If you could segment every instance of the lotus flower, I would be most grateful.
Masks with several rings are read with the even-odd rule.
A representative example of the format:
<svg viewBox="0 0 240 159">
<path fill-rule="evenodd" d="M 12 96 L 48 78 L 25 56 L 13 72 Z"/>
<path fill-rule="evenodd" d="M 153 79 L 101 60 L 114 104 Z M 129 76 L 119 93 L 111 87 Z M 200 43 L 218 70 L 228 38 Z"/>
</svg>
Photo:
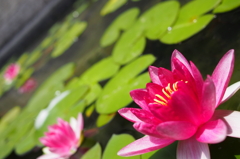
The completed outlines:
<svg viewBox="0 0 240 159">
<path fill-rule="evenodd" d="M 137 155 L 160 149 L 178 140 L 177 153 L 177 159 L 210 159 L 208 143 L 212 144 L 221 142 L 228 136 L 240 138 L 240 112 L 227 110 L 215 110 L 219 105 L 231 97 L 240 87 L 240 81 L 227 88 L 233 70 L 234 62 L 234 50 L 228 51 L 222 58 L 214 70 L 212 76 L 208 75 L 205 82 L 197 68 L 192 62 L 189 63 L 181 53 L 176 50 L 172 53 L 171 65 L 172 71 L 163 68 L 149 67 L 149 71 L 152 82 L 147 84 L 145 89 L 132 90 L 130 94 L 133 99 L 142 109 L 132 108 L 124 108 L 118 111 L 122 116 L 134 123 L 133 127 L 138 131 L 146 135 L 123 148 L 117 154 L 121 156 L 130 156 Z"/>
<path fill-rule="evenodd" d="M 19 88 L 19 92 L 22 93 L 26 93 L 30 92 L 37 87 L 37 82 L 34 78 L 30 78 Z"/>
<path fill-rule="evenodd" d="M 40 140 L 46 147 L 42 150 L 45 154 L 37 158 L 38 159 L 67 159 L 74 153 L 75 153 L 81 141 L 81 132 L 83 128 L 83 118 L 81 112 L 78 116 L 77 121 L 74 117 L 70 119 L 70 124 L 60 118 L 58 118 L 58 123 L 49 127 L 49 132 L 45 133 L 45 137 L 40 138 Z"/>
<path fill-rule="evenodd" d="M 7 67 L 5 72 L 4 74 L 4 78 L 7 83 L 11 83 L 19 73 L 20 71 L 20 66 L 18 64 L 14 63 L 11 64 Z"/>
</svg>

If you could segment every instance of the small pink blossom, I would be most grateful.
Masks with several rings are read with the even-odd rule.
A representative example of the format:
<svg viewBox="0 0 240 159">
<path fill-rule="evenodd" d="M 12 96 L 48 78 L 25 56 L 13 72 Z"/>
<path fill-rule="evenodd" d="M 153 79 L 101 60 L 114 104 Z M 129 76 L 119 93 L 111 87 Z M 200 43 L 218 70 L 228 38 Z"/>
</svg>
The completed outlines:
<svg viewBox="0 0 240 159">
<path fill-rule="evenodd" d="M 58 118 L 58 123 L 48 127 L 49 131 L 45 133 L 44 137 L 40 138 L 40 140 L 46 147 L 42 150 L 45 154 L 37 158 L 38 159 L 68 159 L 71 155 L 75 153 L 81 141 L 81 133 L 83 129 L 83 118 L 81 113 L 80 112 L 77 119 L 73 118 L 70 119 L 70 123 L 69 123 L 65 121 L 60 118 Z"/>
<path fill-rule="evenodd" d="M 37 85 L 37 81 L 35 79 L 31 78 L 30 78 L 19 88 L 19 92 L 21 93 L 25 93 L 30 92 L 34 89 L 35 89 Z"/>
<path fill-rule="evenodd" d="M 133 126 L 136 130 L 146 135 L 123 148 L 117 154 L 121 156 L 130 156 L 137 155 L 160 149 L 178 140 L 177 155 L 177 159 L 210 159 L 208 143 L 218 143 L 224 140 L 228 136 L 240 138 L 240 112 L 228 110 L 216 110 L 217 107 L 231 97 L 240 87 L 240 81 L 227 88 L 231 76 L 233 71 L 234 61 L 234 50 L 228 51 L 222 58 L 216 67 L 211 76 L 208 75 L 205 81 L 197 68 L 192 62 L 189 63 L 181 53 L 176 50 L 172 53 L 171 66 L 171 71 L 164 68 L 159 68 L 150 66 L 149 71 L 152 82 L 147 84 L 146 89 L 131 90 L 130 94 L 133 99 L 142 109 L 132 108 L 124 108 L 118 111 L 122 116 L 134 123 Z"/>
<path fill-rule="evenodd" d="M 7 83 L 11 83 L 16 77 L 19 73 L 20 71 L 20 66 L 18 64 L 14 63 L 10 64 L 6 69 L 4 74 L 4 78 Z"/>
</svg>

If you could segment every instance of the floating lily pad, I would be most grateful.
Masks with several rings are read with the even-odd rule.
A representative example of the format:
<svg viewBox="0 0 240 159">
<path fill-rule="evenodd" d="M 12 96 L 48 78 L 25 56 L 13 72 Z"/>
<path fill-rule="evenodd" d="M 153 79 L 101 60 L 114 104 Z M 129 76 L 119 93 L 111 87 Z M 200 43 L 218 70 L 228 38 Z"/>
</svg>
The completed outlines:
<svg viewBox="0 0 240 159">
<path fill-rule="evenodd" d="M 84 85 L 82 86 L 81 86 L 72 90 L 66 91 L 67 92 L 66 95 L 63 96 L 63 98 L 56 99 L 57 97 L 55 98 L 56 100 L 53 99 L 50 103 L 48 107 L 48 108 L 45 109 L 46 115 L 46 116 L 39 114 L 38 118 L 37 118 L 36 122 L 43 122 L 41 123 L 35 123 L 35 125 L 38 125 L 37 128 L 38 133 L 39 137 L 43 135 L 43 132 L 47 131 L 47 126 L 51 125 L 55 123 L 58 117 L 68 120 L 71 116 L 76 117 L 79 112 L 79 107 L 81 107 L 83 106 L 81 105 L 86 103 L 81 103 L 81 104 L 77 103 L 78 101 L 82 99 L 85 94 L 87 93 L 88 87 L 89 86 Z M 43 119 L 40 118 L 43 117 Z"/>
<path fill-rule="evenodd" d="M 28 131 L 28 134 L 19 141 L 15 147 L 15 150 L 16 154 L 21 155 L 31 150 L 36 144 L 36 142 L 34 136 L 35 129 L 33 127 L 29 133 Z"/>
<path fill-rule="evenodd" d="M 164 35 L 160 39 L 161 42 L 168 44 L 175 44 L 187 39 L 193 35 L 197 33 L 206 27 L 206 26 L 215 16 L 211 14 L 207 14 L 207 15 L 202 16 L 196 19 L 195 20 L 194 22 L 190 22 L 184 23 L 178 25 L 174 25 L 171 30 L 170 30 Z"/>
<path fill-rule="evenodd" d="M 129 104 L 132 100 L 130 97 L 129 92 L 133 89 L 141 88 L 146 86 L 144 85 L 150 81 L 149 75 L 146 73 L 137 77 L 136 76 L 150 65 L 155 59 L 152 55 L 144 55 L 127 65 L 119 71 L 119 73 L 110 80 L 105 86 L 102 93 L 98 99 L 96 103 L 96 109 L 98 113 L 103 114 L 108 114 L 116 112 L 119 109 Z"/>
<path fill-rule="evenodd" d="M 28 67 L 35 63 L 42 55 L 42 54 L 41 50 L 36 50 L 30 54 L 25 64 L 26 67 Z"/>
<path fill-rule="evenodd" d="M 97 124 L 96 122 L 97 127 L 101 127 L 107 124 L 108 123 L 115 117 L 116 113 L 112 113 L 114 114 L 100 114 L 97 119 Z"/>
<path fill-rule="evenodd" d="M 74 42 L 75 39 L 84 31 L 87 26 L 87 23 L 85 22 L 78 22 L 76 23 L 63 34 L 56 44 L 55 48 L 52 53 L 51 55 L 54 59 L 55 58 L 59 56 L 65 52 Z"/>
<path fill-rule="evenodd" d="M 81 80 L 89 82 L 98 82 L 107 79 L 111 77 L 115 74 L 116 74 L 119 69 L 119 64 L 115 63 L 112 58 L 113 57 L 108 57 L 98 62 L 91 67 L 87 70 L 81 75 Z"/>
<path fill-rule="evenodd" d="M 125 146 L 129 144 L 134 141 L 136 140 L 130 135 L 126 134 L 121 134 L 119 135 L 113 135 L 110 139 L 106 147 L 104 153 L 103 151 L 103 155 L 102 159 L 122 159 L 126 157 L 124 157 L 119 156 L 118 157 L 117 152 Z M 140 159 L 140 156 L 133 156 L 131 157 L 127 157 L 130 159 Z"/>
<path fill-rule="evenodd" d="M 99 143 L 96 143 L 95 145 L 82 156 L 81 159 L 101 159 L 101 147 Z"/>
<path fill-rule="evenodd" d="M 16 88 L 18 88 L 22 86 L 31 76 L 34 71 L 34 68 L 31 67 L 27 69 L 19 76 L 21 77 L 17 78 L 15 85 Z"/>
<path fill-rule="evenodd" d="M 222 3 L 213 10 L 213 13 L 221 13 L 225 12 L 230 11 L 238 7 L 240 7 L 240 1 L 238 0 L 222 0 Z"/>
<path fill-rule="evenodd" d="M 195 21 L 195 19 L 197 19 L 202 15 L 208 12 L 216 7 L 221 1 L 222 0 L 193 0 L 195 1 L 191 1 L 185 5 L 180 9 L 179 15 L 177 21 L 175 25 L 176 25 L 184 23 L 190 23 Z"/>
<path fill-rule="evenodd" d="M 235 155 L 236 159 L 240 159 L 240 155 Z"/>
<path fill-rule="evenodd" d="M 100 41 L 100 43 L 102 47 L 106 47 L 106 46 L 110 45 L 116 41 L 120 34 L 121 29 L 122 30 L 125 30 L 129 28 L 135 22 L 137 17 L 139 13 L 140 12 L 138 8 L 132 8 L 128 10 L 119 15 L 106 30 L 103 35 Z"/>
<path fill-rule="evenodd" d="M 12 122 L 19 114 L 21 110 L 22 109 L 18 106 L 17 106 L 15 107 L 14 107 L 7 112 L 1 119 L 0 124 L 0 132 L 3 131 L 4 128 L 8 126 L 8 124 Z"/>
<path fill-rule="evenodd" d="M 146 44 L 146 42 L 145 38 L 143 34 L 144 28 L 145 27 L 141 25 L 137 25 L 137 23 L 125 32 L 123 33 L 113 49 L 113 51 L 112 55 L 115 62 L 121 64 L 121 65 L 125 64 L 129 62 L 141 54 L 142 54 Z"/>
<path fill-rule="evenodd" d="M 31 98 L 28 103 L 26 107 L 27 109 L 33 113 L 38 113 L 42 108 L 46 107 L 52 98 L 54 98 L 56 92 L 60 92 L 64 89 L 63 82 L 71 76 L 74 72 L 75 67 L 74 63 L 68 63 L 61 67 L 56 71 L 46 80 L 44 82 L 37 90 Z"/>
<path fill-rule="evenodd" d="M 103 16 L 112 12 L 113 12 L 122 6 L 128 1 L 126 0 L 109 0 L 102 9 L 100 13 L 102 16 Z"/>
<path fill-rule="evenodd" d="M 92 105 L 88 107 L 85 113 L 86 116 L 89 117 L 90 117 L 94 110 L 95 106 L 93 103 Z"/>
<path fill-rule="evenodd" d="M 180 5 L 178 1 L 166 1 L 157 4 L 152 7 L 145 12 L 143 14 L 139 19 L 140 23 L 138 24 L 143 25 L 144 25 L 145 29 L 145 33 L 146 37 L 152 40 L 156 40 L 156 39 L 160 38 L 161 35 L 167 31 L 167 28 L 171 26 L 176 19 L 178 14 L 179 8 Z"/>
</svg>

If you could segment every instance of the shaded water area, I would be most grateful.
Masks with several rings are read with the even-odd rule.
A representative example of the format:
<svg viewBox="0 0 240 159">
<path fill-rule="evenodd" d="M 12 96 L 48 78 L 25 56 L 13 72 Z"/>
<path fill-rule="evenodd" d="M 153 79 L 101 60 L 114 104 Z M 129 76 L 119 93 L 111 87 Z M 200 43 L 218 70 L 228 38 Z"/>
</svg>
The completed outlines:
<svg viewBox="0 0 240 159">
<path fill-rule="evenodd" d="M 186 40 L 176 44 L 165 44 L 157 40 L 151 40 L 147 39 L 145 48 L 142 54 L 152 54 L 156 57 L 156 61 L 151 65 L 170 69 L 170 64 L 171 54 L 175 48 L 180 51 L 188 60 L 193 61 L 202 73 L 204 78 L 209 74 L 211 74 L 221 57 L 230 49 L 235 49 L 235 60 L 234 71 L 231 79 L 230 84 L 239 81 L 240 77 L 240 8 L 224 13 L 216 14 L 216 16 L 204 29 Z M 102 59 L 110 56 L 116 42 L 113 44 L 104 48 L 100 46 L 100 40 L 105 30 L 118 15 L 123 12 L 132 7 L 138 7 L 142 13 L 154 5 L 163 1 L 159 0 L 143 0 L 135 2 L 130 1 L 114 12 L 104 16 L 104 17 L 99 14 L 107 0 L 100 0 L 91 3 L 77 18 L 88 23 L 85 31 L 75 41 L 65 53 L 55 58 L 50 58 L 51 51 L 45 49 L 41 58 L 33 66 L 35 70 L 31 77 L 35 79 L 39 86 L 55 71 L 60 67 L 70 62 L 74 62 L 76 67 L 74 72 L 74 76 L 79 76 L 94 64 Z M 86 147 L 94 145 L 97 140 L 104 150 L 112 134 L 118 134 L 127 133 L 133 135 L 136 139 L 143 136 L 135 130 L 130 122 L 124 119 L 117 113 L 113 120 L 99 129 L 97 134 L 86 139 L 83 143 Z M 25 107 L 33 95 L 35 90 L 30 92 L 21 94 L 18 90 L 12 88 L 0 97 L 0 118 L 9 110 L 15 106 Z M 240 139 L 227 138 L 223 143 L 212 145 L 210 147 L 212 158 L 225 159 L 234 159 L 233 154 L 240 155 Z M 220 108 L 235 110 L 240 110 L 240 92 L 238 92 L 228 101 L 220 106 Z M 42 154 L 41 148 L 36 146 L 31 151 L 19 156 L 12 152 L 6 159 L 19 158 L 29 159 L 34 158 Z M 95 123 L 99 114 L 94 110 L 90 117 L 85 117 L 85 129 L 90 129 L 95 128 Z M 45 35 L 38 35 L 38 39 L 28 39 L 30 45 L 24 51 L 31 52 L 47 36 L 47 32 Z M 10 58 L 12 62 L 20 56 L 20 52 Z M 100 81 L 102 88 L 109 80 Z M 181 0 L 181 5 L 187 4 L 188 0 Z M 63 83 L 67 84 L 73 78 L 69 78 Z M 132 103 L 128 107 L 138 107 L 136 104 Z M 232 144 L 237 145 L 230 149 L 229 148 Z M 71 159 L 78 158 L 73 155 Z M 105 70 L 99 70 L 99 72 L 104 71 Z M 231 153 L 225 153 L 231 151 Z"/>
</svg>

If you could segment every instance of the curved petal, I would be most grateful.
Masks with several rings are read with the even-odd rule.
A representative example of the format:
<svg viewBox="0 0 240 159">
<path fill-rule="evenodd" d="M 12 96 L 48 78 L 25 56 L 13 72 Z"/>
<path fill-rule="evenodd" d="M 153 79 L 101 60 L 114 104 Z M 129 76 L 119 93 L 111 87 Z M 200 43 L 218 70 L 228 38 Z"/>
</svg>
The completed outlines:
<svg viewBox="0 0 240 159">
<path fill-rule="evenodd" d="M 186 140 L 180 141 L 179 141 L 177 149 L 177 159 L 210 159 L 210 154 L 208 144 L 199 142 L 194 139 L 196 138 L 191 138 Z"/>
<path fill-rule="evenodd" d="M 143 134 L 152 136 L 157 137 L 161 137 L 159 133 L 158 133 L 156 129 L 156 125 L 146 123 L 140 122 L 136 122 L 138 123 L 134 123 L 133 127 L 138 131 Z"/>
<path fill-rule="evenodd" d="M 132 90 L 130 93 L 131 98 L 133 99 L 135 103 L 141 107 L 143 109 L 148 110 L 147 104 L 145 100 L 146 97 L 147 99 L 148 95 L 147 90 L 145 89 L 135 89 L 137 90 Z"/>
<path fill-rule="evenodd" d="M 205 122 L 209 120 L 212 116 L 215 110 L 216 98 L 216 93 L 215 86 L 211 78 L 208 76 L 207 80 L 204 83 L 202 90 L 201 106 L 202 112 L 201 110 L 202 116 L 202 122 Z"/>
<path fill-rule="evenodd" d="M 170 121 L 168 122 L 161 123 L 157 126 L 157 130 L 159 134 L 167 138 L 170 138 L 176 140 L 184 140 L 189 138 L 193 135 L 194 135 L 197 129 L 197 127 L 193 124 L 189 122 L 183 121 Z"/>
<path fill-rule="evenodd" d="M 177 90 L 179 91 L 174 92 L 171 97 L 171 99 L 168 103 L 170 107 L 171 106 L 174 112 L 179 116 L 181 120 L 190 121 L 197 125 L 199 124 L 201 118 L 200 117 L 200 107 L 198 103 L 193 99 L 192 100 L 191 95 L 187 94 L 181 90 Z"/>
<path fill-rule="evenodd" d="M 118 153 L 119 156 L 131 156 L 138 155 L 152 151 L 165 147 L 169 145 L 175 141 L 175 140 L 170 139 L 166 138 L 158 138 L 150 136 L 145 136 L 131 143 L 125 147 L 121 149 Z"/>
<path fill-rule="evenodd" d="M 123 108 L 119 110 L 118 109 L 118 113 L 123 117 L 132 122 L 143 122 L 133 114 L 131 110 L 136 108 Z"/>
<path fill-rule="evenodd" d="M 81 113 L 79 113 L 77 119 L 77 121 L 75 118 L 71 117 L 70 120 L 70 124 L 78 140 L 80 138 L 81 132 L 82 131 L 84 126 L 83 117 Z"/>
<path fill-rule="evenodd" d="M 227 127 L 227 136 L 236 137 L 236 138 L 240 138 L 240 123 L 239 125 L 240 117 L 240 113 L 239 111 L 223 110 L 216 110 L 214 116 L 216 118 L 223 118 L 226 123 Z"/>
<path fill-rule="evenodd" d="M 229 86 L 226 90 L 221 102 L 222 103 L 226 101 L 236 93 L 240 88 L 240 81 L 237 82 Z"/>
<path fill-rule="evenodd" d="M 197 87 L 196 88 L 198 95 L 199 96 L 201 97 L 202 91 L 203 81 L 204 83 L 202 76 L 200 72 L 193 62 L 190 61 L 190 65 L 192 70 L 192 74 L 195 81 L 195 83 Z"/>
<path fill-rule="evenodd" d="M 164 68 L 160 67 L 158 71 L 158 73 L 161 84 L 162 87 L 166 87 L 169 83 L 173 83 L 175 82 L 172 72 Z"/>
<path fill-rule="evenodd" d="M 151 113 L 148 111 L 141 109 L 131 109 L 131 111 L 137 118 L 146 123 L 150 123 L 153 124 L 158 125 L 161 121 L 157 118 Z"/>
<path fill-rule="evenodd" d="M 151 66 L 148 68 L 150 77 L 153 83 L 157 84 L 162 85 L 159 78 L 158 73 L 159 68 L 152 66 Z"/>
<path fill-rule="evenodd" d="M 221 59 L 213 72 L 212 77 L 214 84 L 215 82 L 216 92 L 216 106 L 218 106 L 221 101 L 227 87 L 231 77 L 233 71 L 234 63 L 234 50 L 232 49 L 233 50 L 229 50 Z"/>
<path fill-rule="evenodd" d="M 210 121 L 204 124 L 200 127 L 196 133 L 196 138 L 199 142 L 208 143 L 218 143 L 222 141 L 226 138 L 227 132 L 227 127 L 223 120 L 220 119 L 216 120 Z"/>
<path fill-rule="evenodd" d="M 190 71 L 188 72 L 192 73 L 191 68 L 188 61 L 186 59 L 178 50 L 174 50 L 172 54 L 171 61 L 171 66 L 172 72 L 175 68 L 175 66 L 173 62 L 173 59 L 176 58 L 184 65 L 185 65 L 185 67 Z"/>
</svg>

